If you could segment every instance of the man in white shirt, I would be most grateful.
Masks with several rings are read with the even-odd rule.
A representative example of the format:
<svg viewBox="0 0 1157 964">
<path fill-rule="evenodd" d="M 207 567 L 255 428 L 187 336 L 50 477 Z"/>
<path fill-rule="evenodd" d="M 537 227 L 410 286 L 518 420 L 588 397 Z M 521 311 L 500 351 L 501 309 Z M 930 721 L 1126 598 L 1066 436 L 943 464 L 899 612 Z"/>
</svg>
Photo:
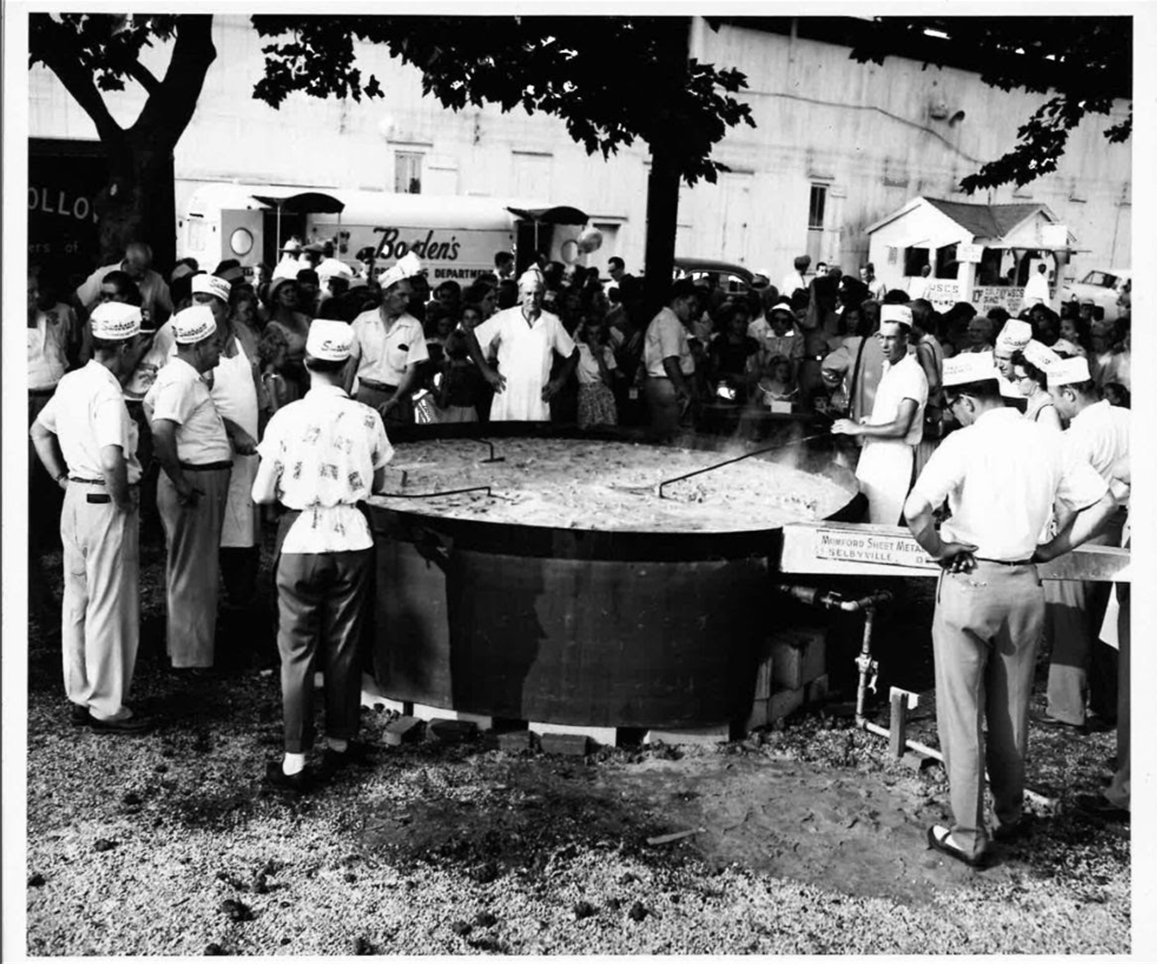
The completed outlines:
<svg viewBox="0 0 1157 964">
<path fill-rule="evenodd" d="M 1004 840 L 1017 833 L 1022 815 L 1029 708 L 1037 648 L 1044 622 L 1044 595 L 1035 561 L 1046 561 L 1086 540 L 1114 509 L 1106 483 L 1088 467 L 1068 460 L 1058 435 L 1003 405 L 991 353 L 975 353 L 944 360 L 944 385 L 948 406 L 963 428 L 947 436 L 931 456 L 904 506 L 908 525 L 920 546 L 942 566 L 932 630 L 935 662 L 937 727 L 950 787 L 952 827 L 932 826 L 927 835 L 930 847 L 973 866 L 985 864 L 989 839 L 985 816 L 985 768 L 994 799 L 994 836 Z M 1069 504 L 1076 514 L 1066 542 L 1037 546 L 1057 499 Z M 937 533 L 932 513 L 947 499 L 952 516 Z"/>
<path fill-rule="evenodd" d="M 171 322 L 177 353 L 159 372 L 143 402 L 153 435 L 155 453 L 162 470 L 157 483 L 157 506 L 166 535 L 167 649 L 174 669 L 208 669 L 214 665 L 219 573 L 219 548 L 234 454 L 223 423 L 202 375 L 218 366 L 222 339 L 209 306 L 194 305 L 177 313 Z"/>
<path fill-rule="evenodd" d="M 642 360 L 646 375 L 644 388 L 652 429 L 658 437 L 669 437 L 675 434 L 686 420 L 695 401 L 695 362 L 690 348 L 688 327 L 698 308 L 699 296 L 693 283 L 688 279 L 680 279 L 673 284 L 667 306 L 660 310 L 648 325 L 645 334 Z"/>
<path fill-rule="evenodd" d="M 376 409 L 388 424 L 409 424 L 413 422 L 412 392 L 418 387 L 418 367 L 430 357 L 422 325 L 408 310 L 413 293 L 411 282 L 423 269 L 416 255 L 409 253 L 386 271 L 381 277 L 382 303 L 380 307 L 359 314 L 352 323 L 353 337 L 351 348 L 353 383 L 351 389 L 357 400 Z"/>
<path fill-rule="evenodd" d="M 913 277 L 909 280 L 908 289 L 909 301 L 913 301 L 925 298 L 930 282 L 931 266 L 926 264 L 921 267 L 921 274 L 917 277 Z"/>
<path fill-rule="evenodd" d="M 1050 293 L 1048 281 L 1048 268 L 1046 264 L 1042 263 L 1037 266 L 1037 271 L 1029 280 L 1024 289 L 1023 306 L 1028 309 L 1037 304 L 1048 306 L 1050 301 Z"/>
<path fill-rule="evenodd" d="M 139 562 L 138 539 L 140 466 L 136 459 L 137 430 L 124 403 L 118 378 L 125 373 L 140 341 L 141 313 L 138 307 L 111 303 L 97 306 L 91 317 L 94 356 L 84 368 L 64 376 L 30 430 L 36 452 L 49 474 L 65 492 L 61 524 L 63 551 L 64 591 L 61 624 L 65 690 L 72 706 L 72 722 L 101 732 L 125 734 L 140 733 L 150 725 L 124 705 L 132 681 L 139 640 Z"/>
<path fill-rule="evenodd" d="M 1088 725 L 1090 712 L 1097 717 L 1097 723 L 1112 724 L 1117 712 L 1115 651 L 1097 644 L 1097 635 L 1109 600 L 1109 584 L 1063 581 L 1050 593 L 1048 609 L 1049 633 L 1052 642 L 1046 715 L 1038 720 L 1045 725 L 1064 724 L 1081 730 Z M 1058 413 L 1068 425 L 1061 438 L 1069 457 L 1092 467 L 1108 483 L 1112 483 L 1114 465 L 1130 458 L 1130 411 L 1100 400 L 1086 359 L 1078 357 L 1058 361 L 1047 370 L 1048 389 Z M 1125 510 L 1121 508 L 1091 543 L 1120 546 Z M 1063 531 L 1070 515 L 1062 509 L 1057 514 L 1057 530 Z"/>
<path fill-rule="evenodd" d="M 261 463 L 251 492 L 255 501 L 269 505 L 278 501 L 289 510 L 281 519 L 276 579 L 280 613 L 278 634 L 284 714 L 284 759 L 268 765 L 265 779 L 273 787 L 298 793 L 310 789 L 304 759 L 313 742 L 313 675 L 315 667 L 324 671 L 327 746 L 321 770 L 326 776 L 362 754 L 351 745 L 359 724 L 361 674 L 357 657 L 367 593 L 372 577 L 372 534 L 358 505 L 384 487 L 384 468 L 393 453 L 380 415 L 371 407 L 350 399 L 343 387 L 351 355 L 352 331 L 342 321 L 313 320 L 304 353 L 311 386 L 305 397 L 282 408 L 271 418 L 259 448 Z"/>
<path fill-rule="evenodd" d="M 101 285 L 105 276 L 115 271 L 123 271 L 135 281 L 141 294 L 143 315 L 148 321 L 150 327 L 157 328 L 166 321 L 173 311 L 168 285 L 160 275 L 151 269 L 152 251 L 147 244 L 132 242 L 126 246 L 124 258 L 118 263 L 101 267 L 91 274 L 76 291 L 76 297 L 80 305 L 88 311 L 98 302 L 101 292 Z"/>
<path fill-rule="evenodd" d="M 495 392 L 490 409 L 490 420 L 495 421 L 549 421 L 551 400 L 575 372 L 579 356 L 578 349 L 558 317 L 542 309 L 545 285 L 542 273 L 532 267 L 518 280 L 522 304 L 498 312 L 465 334 L 472 359 Z M 497 346 L 498 371 L 485 361 L 493 344 Z M 550 375 L 555 353 L 565 360 L 558 374 L 552 379 Z"/>
<path fill-rule="evenodd" d="M 907 352 L 912 318 L 911 309 L 901 305 L 883 305 L 881 311 L 879 337 L 884 355 L 884 371 L 876 390 L 871 414 L 865 422 L 857 423 L 849 419 L 838 419 L 832 426 L 832 433 L 864 437 L 864 445 L 856 470 L 861 489 L 868 499 L 870 524 L 897 526 L 911 480 L 914 450 L 922 439 L 925 408 L 928 400 L 928 382 L 916 356 Z"/>
<path fill-rule="evenodd" d="M 870 298 L 882 303 L 887 293 L 887 285 L 875 276 L 873 263 L 867 262 L 861 267 L 859 272 L 861 281 L 865 284 L 868 289 Z"/>
<path fill-rule="evenodd" d="M 804 277 L 811 263 L 811 258 L 807 255 L 802 255 L 795 258 L 793 262 L 793 270 L 783 277 L 779 290 L 780 294 L 784 300 L 790 302 L 796 290 L 802 289 L 807 291 L 808 285 Z"/>
</svg>

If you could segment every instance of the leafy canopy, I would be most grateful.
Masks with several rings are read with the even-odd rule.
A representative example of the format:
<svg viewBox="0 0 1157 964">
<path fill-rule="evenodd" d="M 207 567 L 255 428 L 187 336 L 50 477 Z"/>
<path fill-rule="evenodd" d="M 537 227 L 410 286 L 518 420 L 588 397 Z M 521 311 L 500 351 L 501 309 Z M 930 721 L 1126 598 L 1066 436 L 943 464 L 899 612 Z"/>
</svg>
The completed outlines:
<svg viewBox="0 0 1157 964">
<path fill-rule="evenodd" d="M 1065 150 L 1070 132 L 1089 114 L 1109 115 L 1116 99 L 1130 99 L 1128 116 L 1104 132 L 1111 144 L 1130 139 L 1132 127 L 1133 20 L 1127 16 L 1083 17 L 1038 17 L 874 18 L 864 29 L 851 57 L 880 64 L 890 55 L 904 56 L 939 66 L 950 65 L 979 70 L 983 82 L 1004 91 L 1022 89 L 1031 93 L 1051 94 L 1018 130 L 1018 141 L 1012 149 L 962 180 L 961 187 L 968 193 L 1014 181 L 1020 186 L 1054 170 Z"/>
<path fill-rule="evenodd" d="M 749 106 L 730 96 L 747 87 L 743 73 L 687 59 L 688 19 L 684 18 L 626 17 L 281 16 L 254 15 L 251 22 L 262 37 L 279 39 L 263 47 L 267 68 L 253 95 L 277 108 L 292 91 L 319 97 L 371 98 L 384 96 L 377 76 L 364 77 L 356 62 L 355 41 L 384 45 L 392 55 L 423 71 L 423 94 L 432 94 L 449 110 L 495 103 L 505 112 L 519 106 L 531 114 L 540 111 L 562 118 L 571 137 L 590 153 L 601 152 L 605 158 L 640 138 L 655 151 L 666 151 L 689 185 L 701 178 L 712 183 L 726 166 L 710 158 L 712 148 L 739 122 L 755 127 Z"/>
</svg>

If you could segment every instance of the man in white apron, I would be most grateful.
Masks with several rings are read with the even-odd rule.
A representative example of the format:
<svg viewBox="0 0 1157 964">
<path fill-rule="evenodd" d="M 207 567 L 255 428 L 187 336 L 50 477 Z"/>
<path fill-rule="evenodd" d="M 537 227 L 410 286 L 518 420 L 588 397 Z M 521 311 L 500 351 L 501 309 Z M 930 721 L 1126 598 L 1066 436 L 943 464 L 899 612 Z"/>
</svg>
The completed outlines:
<svg viewBox="0 0 1157 964">
<path fill-rule="evenodd" d="M 258 374 L 253 359 L 248 356 L 230 323 L 228 301 L 231 287 L 225 279 L 206 274 L 197 274 L 192 280 L 193 303 L 208 306 L 222 335 L 222 347 L 217 367 L 203 376 L 210 387 L 210 395 L 223 422 L 233 450 L 232 466 L 220 541 L 220 565 L 228 606 L 235 610 L 246 608 L 254 597 L 259 559 L 259 518 L 250 493 L 258 464 L 256 451 L 258 430 Z"/>
<path fill-rule="evenodd" d="M 550 421 L 549 403 L 572 375 L 578 363 L 578 349 L 557 316 L 542 310 L 545 282 L 540 271 L 531 268 L 518 280 L 522 304 L 498 312 L 466 334 L 471 357 L 495 392 L 490 411 L 491 421 Z M 566 360 L 555 379 L 550 377 L 554 351 Z M 487 363 L 486 357 L 491 344 L 497 345 L 498 372 Z"/>
<path fill-rule="evenodd" d="M 900 305 L 883 305 L 881 310 L 879 337 L 885 358 L 883 374 L 877 388 L 871 415 L 860 423 L 847 419 L 839 419 L 832 426 L 832 433 L 864 437 L 864 445 L 856 473 L 862 491 L 868 499 L 870 524 L 898 525 L 911 482 L 914 450 L 922 439 L 924 412 L 928 396 L 928 380 L 915 356 L 907 353 L 912 318 L 910 308 Z"/>
</svg>

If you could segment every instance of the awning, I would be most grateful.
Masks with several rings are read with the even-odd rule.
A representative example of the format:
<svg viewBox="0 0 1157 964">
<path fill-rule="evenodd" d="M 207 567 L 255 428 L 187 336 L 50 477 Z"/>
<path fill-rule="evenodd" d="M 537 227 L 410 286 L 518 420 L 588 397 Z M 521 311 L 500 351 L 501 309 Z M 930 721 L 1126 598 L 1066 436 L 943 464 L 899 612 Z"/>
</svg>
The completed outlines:
<svg viewBox="0 0 1157 964">
<path fill-rule="evenodd" d="M 539 223 L 569 225 L 585 225 L 589 219 L 587 215 L 579 209 L 568 206 L 556 206 L 554 207 L 521 209 L 513 207 L 507 207 L 508 211 L 521 219 Z"/>
<path fill-rule="evenodd" d="M 253 194 L 254 199 L 271 207 L 278 208 L 287 213 L 297 214 L 308 213 L 341 213 L 346 205 L 334 196 L 319 192 L 270 192 L 260 194 Z"/>
</svg>

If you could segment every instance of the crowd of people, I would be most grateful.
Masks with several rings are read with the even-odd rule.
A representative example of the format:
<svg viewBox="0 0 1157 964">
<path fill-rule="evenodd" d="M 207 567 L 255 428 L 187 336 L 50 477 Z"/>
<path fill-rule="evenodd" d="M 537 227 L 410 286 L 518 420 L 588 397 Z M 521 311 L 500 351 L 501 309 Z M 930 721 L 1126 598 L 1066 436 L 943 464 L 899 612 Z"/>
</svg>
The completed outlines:
<svg viewBox="0 0 1157 964">
<path fill-rule="evenodd" d="M 1101 809 L 1128 810 L 1128 605 L 1123 588 L 1061 581 L 1042 588 L 1034 564 L 1089 539 L 1127 545 L 1129 305 L 1111 322 L 1081 304 L 1058 315 L 1038 296 L 1015 319 L 999 307 L 982 316 L 962 302 L 941 313 L 926 299 L 880 284 L 869 263 L 854 278 L 800 256 L 777 289 L 765 276 L 747 290 L 729 291 L 710 279 L 679 278 L 656 313 L 621 259 L 609 259 L 609 281 L 595 269 L 538 259 L 517 278 L 509 251 L 466 287 L 449 280 L 432 289 L 421 261 L 411 253 L 379 273 L 368 259 L 351 268 L 326 245 L 287 244 L 272 271 L 224 260 L 209 274 L 190 258 L 178 262 L 166 280 L 153 270 L 148 246 L 136 243 L 69 293 L 31 267 L 28 274 L 29 419 L 32 442 L 30 566 L 58 526 L 64 554 L 63 639 L 66 689 L 74 723 L 107 733 L 139 733 L 150 727 L 126 705 L 138 647 L 139 514 L 156 506 L 166 545 L 167 654 L 175 672 L 199 674 L 217 665 L 217 612 L 249 607 L 257 585 L 264 505 L 279 504 L 276 579 L 280 609 L 277 633 L 285 714 L 285 757 L 265 775 L 276 787 L 303 790 L 311 733 L 312 666 L 325 669 L 327 768 L 342 766 L 354 755 L 360 670 L 357 652 L 368 588 L 372 538 L 359 506 L 382 485 L 391 428 L 418 422 L 555 421 L 585 428 L 637 423 L 666 438 L 699 427 L 720 407 L 750 419 L 767 413 L 829 416 L 832 433 L 856 439 L 858 477 L 873 524 L 906 524 L 956 584 L 956 596 L 939 592 L 934 632 L 940 723 L 957 824 L 930 832 L 930 845 L 971 862 L 981 860 L 989 838 L 975 800 L 987 764 L 997 802 L 997 828 L 1011 833 L 1019 820 L 1032 661 L 1041 638 L 1052 641 L 1047 723 L 1085 730 L 1093 719 L 1120 726 L 1119 772 Z M 978 492 L 990 491 L 1010 507 L 997 524 L 978 520 Z M 976 697 L 981 682 L 1005 696 L 1006 727 Z M 1111 633 L 1122 657 L 1114 662 L 1097 639 Z M 976 737 L 987 709 L 988 749 Z M 982 605 L 968 587 L 987 586 Z"/>
</svg>

